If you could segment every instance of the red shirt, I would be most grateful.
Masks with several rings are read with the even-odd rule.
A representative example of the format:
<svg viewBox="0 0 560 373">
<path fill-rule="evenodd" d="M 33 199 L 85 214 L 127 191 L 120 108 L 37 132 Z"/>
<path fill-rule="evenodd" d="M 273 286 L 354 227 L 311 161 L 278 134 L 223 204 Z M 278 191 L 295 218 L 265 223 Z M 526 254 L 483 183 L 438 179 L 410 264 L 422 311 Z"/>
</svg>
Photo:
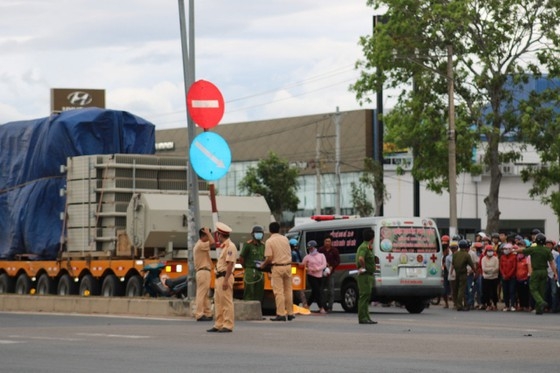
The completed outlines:
<svg viewBox="0 0 560 373">
<path fill-rule="evenodd" d="M 500 271 L 501 275 L 504 280 L 509 280 L 516 277 L 517 259 L 517 255 L 512 253 L 506 255 L 501 256 L 499 265 L 500 267 Z"/>
</svg>

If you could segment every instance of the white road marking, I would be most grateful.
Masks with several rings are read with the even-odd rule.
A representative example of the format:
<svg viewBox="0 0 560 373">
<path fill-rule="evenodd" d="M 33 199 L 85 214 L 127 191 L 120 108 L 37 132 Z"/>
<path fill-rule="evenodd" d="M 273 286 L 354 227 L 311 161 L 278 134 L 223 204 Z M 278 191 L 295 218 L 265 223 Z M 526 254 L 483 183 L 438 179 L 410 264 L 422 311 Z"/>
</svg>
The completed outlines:
<svg viewBox="0 0 560 373">
<path fill-rule="evenodd" d="M 135 335 L 124 335 L 114 334 L 94 333 L 77 333 L 77 335 L 84 336 L 97 337 L 112 338 L 116 338 L 137 339 L 143 339 L 150 338 L 149 336 Z"/>
</svg>

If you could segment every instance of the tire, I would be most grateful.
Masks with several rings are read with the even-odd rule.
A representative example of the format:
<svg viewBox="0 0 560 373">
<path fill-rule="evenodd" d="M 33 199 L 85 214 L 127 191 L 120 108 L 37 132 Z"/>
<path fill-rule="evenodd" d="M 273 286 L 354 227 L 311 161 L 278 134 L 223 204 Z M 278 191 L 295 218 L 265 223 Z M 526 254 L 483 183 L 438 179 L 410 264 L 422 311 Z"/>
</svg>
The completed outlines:
<svg viewBox="0 0 560 373">
<path fill-rule="evenodd" d="M 441 296 L 436 297 L 430 299 L 430 304 L 433 305 L 439 305 L 441 301 Z"/>
<path fill-rule="evenodd" d="M 341 302 L 343 309 L 347 312 L 357 313 L 358 303 L 358 297 L 359 295 L 357 285 L 355 282 L 351 281 L 344 284 L 342 288 L 342 300 Z"/>
<path fill-rule="evenodd" d="M 53 294 L 54 292 L 54 281 L 46 274 L 42 274 L 37 281 L 36 292 L 36 294 L 41 295 L 46 295 Z"/>
<path fill-rule="evenodd" d="M 0 294 L 4 294 L 13 293 L 14 291 L 15 286 L 13 278 L 12 278 L 5 273 L 1 273 L 3 274 L 0 274 Z"/>
<path fill-rule="evenodd" d="M 63 274 L 60 278 L 58 282 L 57 290 L 57 294 L 61 296 L 74 295 L 78 293 L 77 285 L 76 284 L 73 280 L 68 274 Z"/>
<path fill-rule="evenodd" d="M 409 313 L 414 314 L 418 314 L 422 312 L 425 308 L 425 302 L 422 300 L 416 300 L 418 301 L 414 301 L 406 302 L 405 307 Z"/>
<path fill-rule="evenodd" d="M 101 296 L 107 297 L 122 296 L 122 286 L 118 278 L 113 274 L 109 274 L 104 278 L 101 289 Z"/>
<path fill-rule="evenodd" d="M 81 278 L 79 288 L 78 295 L 82 296 L 93 295 L 99 295 L 99 285 L 98 281 L 94 279 L 92 275 L 88 274 L 86 274 Z"/>
<path fill-rule="evenodd" d="M 128 280 L 126 285 L 125 294 L 126 297 L 138 297 L 143 295 L 143 278 L 137 275 L 132 275 Z"/>
<path fill-rule="evenodd" d="M 16 281 L 15 288 L 15 293 L 21 295 L 25 295 L 30 293 L 31 287 L 31 281 L 29 277 L 24 273 L 23 273 L 18 276 L 18 277 Z"/>
</svg>

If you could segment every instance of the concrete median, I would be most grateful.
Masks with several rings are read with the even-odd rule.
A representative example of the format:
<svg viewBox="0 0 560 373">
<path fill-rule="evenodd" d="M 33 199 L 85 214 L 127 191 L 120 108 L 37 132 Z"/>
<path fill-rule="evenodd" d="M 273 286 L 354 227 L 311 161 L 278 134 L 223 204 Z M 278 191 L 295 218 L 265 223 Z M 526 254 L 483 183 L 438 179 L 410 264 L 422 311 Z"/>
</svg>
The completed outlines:
<svg viewBox="0 0 560 373">
<path fill-rule="evenodd" d="M 0 311 L 11 312 L 34 312 L 57 313 L 96 314 L 121 315 L 165 317 L 193 317 L 193 310 L 195 306 L 194 300 L 184 299 L 186 300 L 161 298 L 156 299 L 150 298 L 93 297 L 65 296 L 46 296 L 1 294 L 0 299 Z M 249 301 L 235 300 L 234 303 L 236 320 L 262 320 L 261 304 L 257 301 Z"/>
</svg>

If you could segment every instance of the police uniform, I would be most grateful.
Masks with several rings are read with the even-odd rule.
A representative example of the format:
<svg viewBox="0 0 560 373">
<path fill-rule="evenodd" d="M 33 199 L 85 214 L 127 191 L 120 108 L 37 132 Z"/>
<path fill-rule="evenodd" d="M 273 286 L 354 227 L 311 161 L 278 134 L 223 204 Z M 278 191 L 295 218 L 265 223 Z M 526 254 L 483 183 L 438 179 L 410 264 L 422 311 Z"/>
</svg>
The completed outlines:
<svg viewBox="0 0 560 373">
<path fill-rule="evenodd" d="M 367 241 L 363 241 L 359 246 L 356 253 L 356 266 L 363 271 L 357 276 L 357 282 L 359 294 L 358 305 L 358 318 L 360 324 L 372 324 L 377 322 L 372 321 L 369 314 L 369 305 L 374 284 L 375 259 L 371 247 L 371 242 Z M 359 257 L 362 257 L 365 264 L 365 268 L 361 268 Z"/>
<path fill-rule="evenodd" d="M 212 261 L 210 255 L 210 241 L 203 241 L 199 239 L 193 249 L 193 253 L 194 265 L 196 273 L 196 305 L 195 318 L 200 321 L 210 321 L 212 318 L 212 313 L 210 300 L 208 294 L 210 287 L 211 279 Z"/>
<path fill-rule="evenodd" d="M 233 330 L 235 316 L 234 316 L 233 293 L 234 278 L 232 269 L 230 276 L 226 279 L 227 268 L 230 263 L 234 265 L 237 259 L 237 248 L 229 238 L 229 234 L 233 231 L 230 227 L 223 223 L 217 222 L 216 227 L 218 233 L 228 236 L 226 240 L 221 243 L 222 250 L 216 264 L 216 276 L 214 296 L 215 314 L 215 322 L 213 328 L 208 332 L 229 332 Z M 227 290 L 223 290 L 224 281 L 227 281 L 229 286 Z"/>
<path fill-rule="evenodd" d="M 293 319 L 293 301 L 291 263 L 292 258 L 290 245 L 288 239 L 284 236 L 278 233 L 272 233 L 270 237 L 265 244 L 265 256 L 271 258 L 272 268 L 271 279 L 273 291 L 275 297 L 276 311 L 276 318 L 270 320 L 278 321 L 289 319 Z"/>
<path fill-rule="evenodd" d="M 459 242 L 460 249 L 452 255 L 452 264 L 456 274 L 456 279 L 453 290 L 457 311 L 463 311 L 468 310 L 465 300 L 465 294 L 467 282 L 467 265 L 474 269 L 475 266 L 470 255 L 466 250 L 468 250 L 468 243 L 466 247 Z"/>
<path fill-rule="evenodd" d="M 529 290 L 536 304 L 536 313 L 542 315 L 544 308 L 548 306 L 545 300 L 546 288 L 548 273 L 547 275 L 548 262 L 553 261 L 553 255 L 549 249 L 540 245 L 538 245 L 523 249 L 523 254 L 530 256 L 530 258 L 532 269 L 531 277 L 529 283 Z"/>
<path fill-rule="evenodd" d="M 244 244 L 239 256 L 243 258 L 244 268 L 244 300 L 256 300 L 262 302 L 264 297 L 264 277 L 262 271 L 256 269 L 255 261 L 262 261 L 264 258 L 264 242 L 253 239 Z"/>
</svg>

